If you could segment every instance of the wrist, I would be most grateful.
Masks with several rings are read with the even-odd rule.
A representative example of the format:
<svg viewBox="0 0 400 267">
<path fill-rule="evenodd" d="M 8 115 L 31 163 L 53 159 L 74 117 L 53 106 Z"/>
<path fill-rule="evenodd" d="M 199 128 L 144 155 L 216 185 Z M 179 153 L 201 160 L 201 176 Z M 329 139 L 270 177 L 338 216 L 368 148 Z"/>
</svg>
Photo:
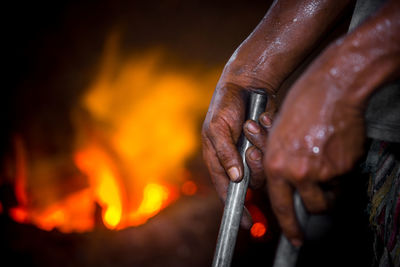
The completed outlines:
<svg viewBox="0 0 400 267">
<path fill-rule="evenodd" d="M 277 92 L 281 83 L 281 79 L 278 79 L 276 75 L 271 72 L 266 72 L 268 73 L 262 75 L 258 73 L 251 70 L 248 64 L 240 62 L 239 60 L 235 60 L 234 62 L 230 61 L 228 63 L 225 67 L 221 76 L 218 82 L 217 87 L 223 87 L 229 84 L 234 85 L 240 88 L 247 90 L 252 90 L 256 89 L 265 91 L 268 95 L 275 95 Z"/>
</svg>

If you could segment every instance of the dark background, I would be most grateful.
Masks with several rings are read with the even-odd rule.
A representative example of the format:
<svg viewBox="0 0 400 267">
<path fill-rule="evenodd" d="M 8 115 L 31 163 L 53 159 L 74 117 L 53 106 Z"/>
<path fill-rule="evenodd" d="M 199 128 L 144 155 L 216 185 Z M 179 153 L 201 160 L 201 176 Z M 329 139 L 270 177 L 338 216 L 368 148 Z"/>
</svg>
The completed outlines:
<svg viewBox="0 0 400 267">
<path fill-rule="evenodd" d="M 60 1 L 13 1 L 2 4 L 2 28 L 3 52 L 2 61 L 5 72 L 2 83 L 0 152 L 3 157 L 10 149 L 11 136 L 15 132 L 20 132 L 28 142 L 28 146 L 33 149 L 37 148 L 48 154 L 57 154 L 68 153 L 71 149 L 71 144 L 59 140 L 68 140 L 73 133 L 73 128 L 70 122 L 70 111 L 96 74 L 106 39 L 113 30 L 118 29 L 122 34 L 122 54 L 143 51 L 150 47 L 161 47 L 167 51 L 167 61 L 179 68 L 194 64 L 206 67 L 223 66 L 235 49 L 249 34 L 266 12 L 270 1 L 255 0 L 251 1 L 170 0 L 150 1 L 95 0 L 91 1 Z M 342 198 L 334 212 L 334 226 L 321 242 L 308 242 L 300 259 L 300 266 L 368 266 L 372 259 L 370 234 L 367 229 L 366 202 L 366 178 L 358 172 L 346 181 L 347 185 Z M 265 266 L 270 263 L 279 233 L 275 228 L 275 232 L 269 240 L 251 240 L 247 232 L 241 231 L 234 266 Z M 0 260 L 4 261 L 13 257 L 26 257 L 28 260 L 23 262 L 29 265 L 29 251 L 20 253 L 8 249 L 7 239 L 3 239 L 2 244 L 3 251 L 9 251 Z M 22 231 L 14 224 L 1 220 L 2 235 L 11 231 Z M 46 246 L 66 237 L 57 234 L 42 244 Z M 267 198 L 259 196 L 259 202 L 265 202 L 264 209 L 268 209 Z M 80 237 L 67 237 L 79 243 Z M 2 199 L 7 192 L 2 188 Z M 34 233 L 31 238 L 42 238 Z M 22 240 L 27 235 L 18 235 Z M 14 237 L 6 235 L 10 240 Z M 271 217 L 272 228 L 274 223 Z"/>
</svg>

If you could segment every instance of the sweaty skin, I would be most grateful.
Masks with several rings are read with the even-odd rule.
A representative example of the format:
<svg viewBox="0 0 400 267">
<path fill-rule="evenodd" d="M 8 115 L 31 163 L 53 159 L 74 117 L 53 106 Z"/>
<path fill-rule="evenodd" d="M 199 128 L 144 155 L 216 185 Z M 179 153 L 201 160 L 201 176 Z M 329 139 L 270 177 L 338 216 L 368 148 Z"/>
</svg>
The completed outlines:
<svg viewBox="0 0 400 267">
<path fill-rule="evenodd" d="M 382 83 L 399 76 L 400 52 L 399 1 L 391 0 L 374 16 L 348 36 L 339 40 L 324 51 L 296 83 L 285 100 L 278 116 L 271 129 L 271 112 L 262 115 L 260 119 L 261 127 L 254 122 L 246 122 L 244 129 L 247 136 L 254 145 L 246 154 L 246 159 L 251 169 L 252 175 L 251 185 L 262 186 L 267 181 L 270 200 L 283 232 L 296 245 L 301 245 L 302 235 L 294 215 L 292 194 L 294 190 L 298 190 L 308 210 L 312 212 L 322 211 L 328 206 L 330 197 L 321 190 L 320 184 L 346 172 L 351 169 L 358 158 L 362 155 L 365 136 L 363 114 L 369 96 Z M 237 50 L 227 64 L 215 90 L 203 127 L 202 133 L 204 158 L 219 196 L 225 200 L 229 180 L 238 181 L 242 178 L 243 167 L 235 145 L 242 129 L 246 96 L 245 91 L 260 88 L 273 95 L 287 76 L 309 52 L 318 40 L 345 8 L 349 1 L 296 1 L 276 1 L 254 31 Z M 241 223 L 250 226 L 249 218 L 245 217 Z"/>
<path fill-rule="evenodd" d="M 285 235 L 296 245 L 301 245 L 302 235 L 296 220 L 293 204 L 293 191 L 298 190 L 308 211 L 315 213 L 327 210 L 331 196 L 321 189 L 321 185 L 349 171 L 364 152 L 365 131 L 364 126 L 364 112 L 370 96 L 381 84 L 400 77 L 400 2 L 394 0 L 388 2 L 379 12 L 346 37 L 339 40 L 324 51 L 294 85 L 283 103 L 282 109 L 271 130 L 267 141 L 265 137 L 265 131 L 252 121 L 245 122 L 245 132 L 250 141 L 264 153 L 263 165 L 267 175 L 268 191 L 274 212 Z"/>
<path fill-rule="evenodd" d="M 243 126 L 246 98 L 245 92 L 254 89 L 263 89 L 273 97 L 283 81 L 312 49 L 320 38 L 331 26 L 349 4 L 350 0 L 306 0 L 302 1 L 294 0 L 280 0 L 274 2 L 268 12 L 256 28 L 234 53 L 226 65 L 215 90 L 202 130 L 203 156 L 219 196 L 225 201 L 229 180 L 238 181 L 243 177 L 243 166 L 236 145 Z M 253 148 L 253 152 L 259 156 L 257 160 L 253 161 L 249 160 L 249 164 L 252 170 L 252 175 L 255 179 L 251 179 L 250 186 L 261 186 L 265 182 L 260 152 Z M 250 218 L 245 214 L 242 225 L 246 227 L 250 227 Z M 269 101 L 268 113 L 270 117 L 274 111 L 273 101 Z"/>
</svg>

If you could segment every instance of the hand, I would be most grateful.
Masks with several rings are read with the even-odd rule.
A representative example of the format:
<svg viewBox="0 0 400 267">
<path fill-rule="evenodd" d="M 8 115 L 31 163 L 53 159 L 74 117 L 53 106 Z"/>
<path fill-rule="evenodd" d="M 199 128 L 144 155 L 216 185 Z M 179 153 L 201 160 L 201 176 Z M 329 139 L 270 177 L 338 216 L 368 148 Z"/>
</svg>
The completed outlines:
<svg viewBox="0 0 400 267">
<path fill-rule="evenodd" d="M 363 107 L 354 103 L 345 93 L 347 88 L 340 88 L 344 84 L 336 82 L 330 71 L 331 64 L 327 61 L 322 60 L 313 65 L 293 87 L 286 99 L 278 116 L 270 132 L 269 139 L 264 138 L 265 132 L 259 127 L 258 131 L 250 130 L 258 126 L 252 122 L 247 122 L 245 128 L 248 139 L 260 149 L 264 155 L 263 164 L 267 177 L 268 191 L 273 210 L 284 233 L 294 245 L 299 246 L 302 241 L 302 234 L 295 216 L 293 201 L 293 193 L 297 189 L 307 209 L 310 213 L 318 213 L 327 209 L 332 201 L 333 197 L 330 193 L 324 191 L 320 186 L 349 171 L 363 153 L 365 137 Z"/>
<path fill-rule="evenodd" d="M 214 93 L 203 127 L 202 134 L 203 152 L 203 156 L 218 194 L 224 202 L 226 197 L 230 178 L 233 181 L 241 181 L 243 174 L 243 166 L 241 157 L 237 149 L 236 144 L 241 133 L 245 114 L 247 98 L 249 90 L 233 84 L 226 84 L 223 86 L 218 86 Z M 250 186 L 255 186 L 264 180 L 260 177 L 264 177 L 261 158 L 258 158 L 249 164 L 253 178 L 250 179 Z M 245 208 L 241 224 L 246 228 L 250 228 L 251 224 L 251 217 Z M 269 112 L 273 112 L 273 105 L 269 105 Z"/>
<path fill-rule="evenodd" d="M 272 206 L 284 233 L 294 245 L 300 245 L 302 236 L 296 220 L 293 205 L 293 192 L 296 188 L 309 212 L 319 212 L 328 208 L 332 195 L 328 194 L 322 189 L 322 185 L 349 171 L 363 154 L 365 138 L 364 111 L 369 98 L 373 92 L 383 84 L 399 76 L 400 63 L 399 58 L 399 15 L 400 5 L 398 1 L 389 1 L 377 13 L 348 35 L 329 47 L 310 67 L 307 71 L 295 84 L 285 100 L 280 113 L 273 126 L 265 147 L 263 163 L 267 176 L 268 190 Z"/>
<path fill-rule="evenodd" d="M 345 8 L 350 1 L 346 0 L 336 1 L 323 1 L 317 2 L 312 0 L 300 1 L 275 1 L 265 16 L 251 34 L 236 50 L 226 65 L 217 86 L 204 123 L 202 132 L 203 154 L 206 163 L 219 196 L 225 201 L 230 176 L 231 181 L 238 181 L 242 178 L 243 172 L 242 161 L 236 148 L 236 144 L 242 129 L 245 114 L 246 92 L 249 88 L 264 89 L 271 94 L 275 94 L 281 84 L 311 50 L 329 26 Z M 252 174 L 249 186 L 261 186 L 266 181 L 262 169 L 261 151 L 251 147 L 246 155 Z M 269 116 L 272 117 L 274 108 L 270 97 L 267 105 L 271 105 Z M 250 157 L 254 152 L 255 160 Z M 310 11 L 309 6 L 314 7 Z M 247 220 L 248 226 L 251 220 Z M 246 220 L 246 210 L 244 216 Z"/>
</svg>

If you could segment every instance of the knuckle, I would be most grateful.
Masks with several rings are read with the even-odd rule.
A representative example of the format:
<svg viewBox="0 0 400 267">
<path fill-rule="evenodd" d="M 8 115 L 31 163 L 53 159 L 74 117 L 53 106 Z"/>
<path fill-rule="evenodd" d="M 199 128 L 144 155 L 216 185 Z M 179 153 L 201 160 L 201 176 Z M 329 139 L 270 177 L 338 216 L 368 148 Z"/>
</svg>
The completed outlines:
<svg viewBox="0 0 400 267">
<path fill-rule="evenodd" d="M 233 153 L 228 153 L 230 152 L 225 149 L 221 148 L 218 148 L 216 151 L 217 156 L 219 160 L 220 160 L 222 164 L 226 166 L 230 164 L 228 163 L 233 163 L 234 159 L 233 157 Z"/>
<path fill-rule="evenodd" d="M 264 161 L 264 165 L 268 172 L 274 174 L 278 174 L 282 172 L 285 168 L 284 166 L 284 162 L 279 155 L 274 154 L 276 155 L 267 154 Z"/>
<path fill-rule="evenodd" d="M 213 118 L 212 118 L 208 125 L 208 128 L 206 132 L 209 135 L 207 136 L 214 137 L 219 136 L 225 132 L 229 128 L 227 124 L 226 125 L 225 120 L 220 117 L 215 117 Z"/>
<path fill-rule="evenodd" d="M 292 177 L 294 181 L 299 182 L 303 182 L 308 176 L 307 177 L 308 172 L 308 168 L 305 166 L 300 166 L 291 171 L 291 177 Z"/>
</svg>

